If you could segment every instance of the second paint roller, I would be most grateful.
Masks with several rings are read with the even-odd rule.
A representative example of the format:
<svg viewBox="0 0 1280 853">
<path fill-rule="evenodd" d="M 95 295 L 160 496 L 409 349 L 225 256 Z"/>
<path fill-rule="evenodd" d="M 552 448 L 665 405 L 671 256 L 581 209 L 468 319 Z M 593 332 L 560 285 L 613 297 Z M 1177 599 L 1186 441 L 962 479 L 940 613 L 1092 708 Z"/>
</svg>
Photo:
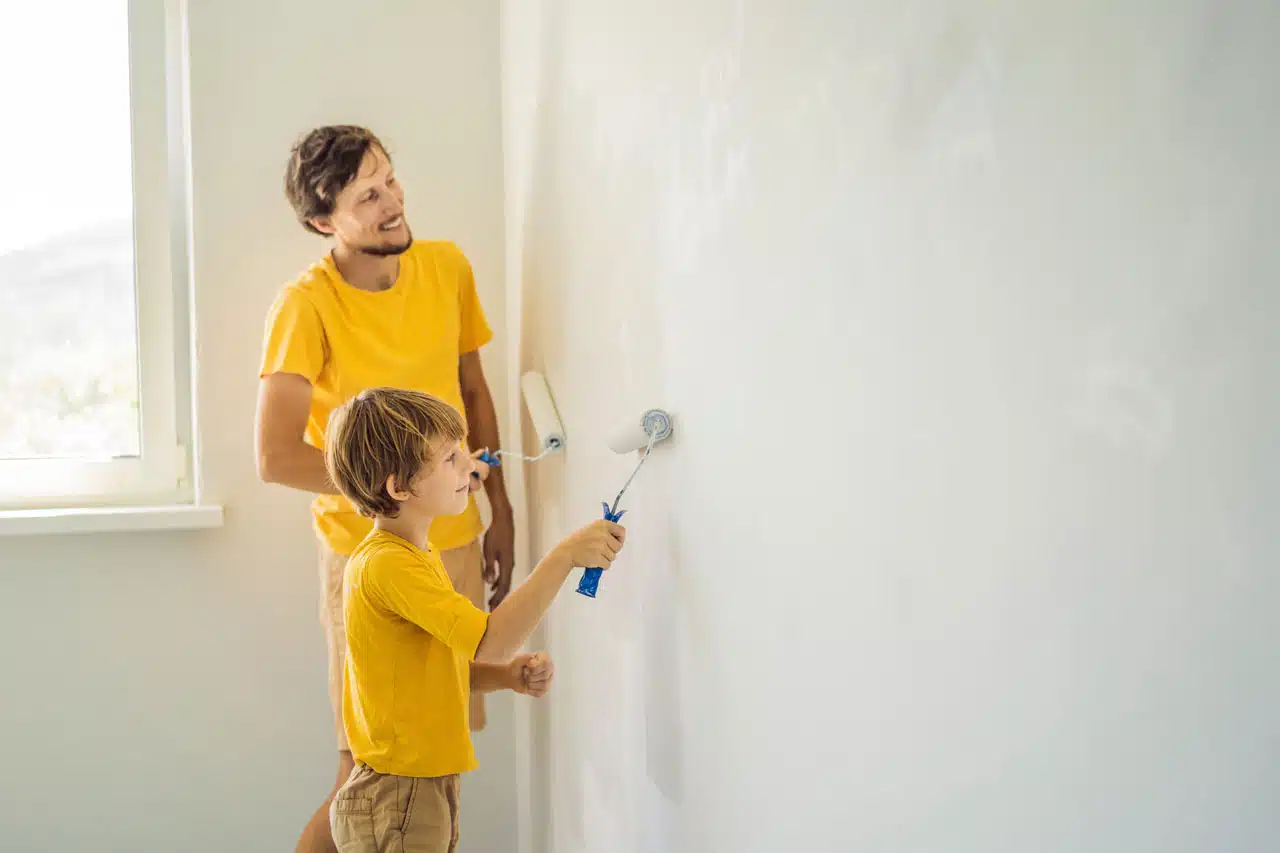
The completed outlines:
<svg viewBox="0 0 1280 853">
<path fill-rule="evenodd" d="M 503 457 L 513 457 L 533 462 L 565 449 L 566 442 L 563 427 L 545 378 L 534 370 L 522 375 L 521 386 L 525 403 L 539 443 L 540 454 L 531 457 L 507 451 L 486 452 L 478 458 L 492 466 L 500 465 Z M 637 419 L 629 419 L 613 430 L 608 441 L 609 447 L 617 453 L 623 454 L 642 449 L 641 458 L 611 505 L 603 503 L 605 519 L 617 523 L 626 512 L 619 508 L 623 496 L 648 457 L 655 444 L 670 437 L 673 428 L 670 415 L 662 409 L 648 409 Z M 577 588 L 577 592 L 592 599 L 596 596 L 602 568 L 586 568 Z"/>
<path fill-rule="evenodd" d="M 478 459 L 495 468 L 500 465 L 502 456 L 510 456 L 533 462 L 565 449 L 565 438 L 563 428 L 545 379 L 539 372 L 531 371 L 524 374 L 521 379 L 522 392 L 535 433 L 539 440 L 540 452 L 537 456 L 529 457 L 507 451 L 499 450 L 492 453 L 485 451 Z"/>
</svg>

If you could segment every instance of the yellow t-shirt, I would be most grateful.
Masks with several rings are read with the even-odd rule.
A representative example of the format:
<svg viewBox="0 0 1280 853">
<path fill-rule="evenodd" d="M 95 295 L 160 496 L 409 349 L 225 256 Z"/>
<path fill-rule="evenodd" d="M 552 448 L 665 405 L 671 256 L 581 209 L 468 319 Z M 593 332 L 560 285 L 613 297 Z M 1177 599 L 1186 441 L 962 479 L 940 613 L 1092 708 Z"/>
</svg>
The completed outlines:
<svg viewBox="0 0 1280 853">
<path fill-rule="evenodd" d="M 472 771 L 477 765 L 469 730 L 468 711 L 470 683 L 469 666 L 488 625 L 488 615 L 454 590 L 436 548 L 425 551 L 392 534 L 376 529 L 356 548 L 345 568 L 344 609 L 348 648 L 344 674 L 343 723 L 353 756 L 379 773 L 413 777 L 436 777 Z"/>
<path fill-rule="evenodd" d="M 314 392 L 304 440 L 322 450 L 330 411 L 369 387 L 388 386 L 428 392 L 446 401 L 465 414 L 459 379 L 459 356 L 479 349 L 493 338 L 477 296 L 473 274 L 467 258 L 454 243 L 418 241 L 400 257 L 399 277 L 390 289 L 378 292 L 363 291 L 345 281 L 329 255 L 282 289 L 268 314 L 260 376 L 281 372 L 301 375 L 311 383 Z M 372 521 L 359 515 L 342 495 L 319 495 L 312 505 L 317 532 L 337 554 L 349 555 L 372 529 Z M 446 550 L 468 545 L 484 531 L 474 498 L 469 498 L 467 507 L 461 515 L 436 519 L 431 530 L 431 542 Z"/>
</svg>

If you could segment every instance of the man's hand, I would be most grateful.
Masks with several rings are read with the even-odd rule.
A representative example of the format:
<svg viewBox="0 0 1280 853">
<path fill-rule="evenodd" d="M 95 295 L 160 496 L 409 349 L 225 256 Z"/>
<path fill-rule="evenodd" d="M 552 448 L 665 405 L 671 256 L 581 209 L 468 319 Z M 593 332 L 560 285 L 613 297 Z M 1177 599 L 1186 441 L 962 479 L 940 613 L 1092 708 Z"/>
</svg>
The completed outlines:
<svg viewBox="0 0 1280 853">
<path fill-rule="evenodd" d="M 488 452 L 486 448 L 472 452 L 472 457 L 475 469 L 470 480 L 470 492 L 473 493 L 479 491 L 484 487 L 484 483 L 487 479 L 491 470 L 489 465 L 479 458 Z"/>
<path fill-rule="evenodd" d="M 507 506 L 492 506 L 493 515 L 490 527 L 484 538 L 483 549 L 484 559 L 483 578 L 486 583 L 494 588 L 489 601 L 490 611 L 495 610 L 509 593 L 512 581 L 512 573 L 514 565 L 514 526 L 511 507 Z"/>
<path fill-rule="evenodd" d="M 508 664 L 511 689 L 515 692 L 539 699 L 547 693 L 554 674 L 554 664 L 549 654 L 543 650 L 535 653 L 518 655 Z"/>
</svg>

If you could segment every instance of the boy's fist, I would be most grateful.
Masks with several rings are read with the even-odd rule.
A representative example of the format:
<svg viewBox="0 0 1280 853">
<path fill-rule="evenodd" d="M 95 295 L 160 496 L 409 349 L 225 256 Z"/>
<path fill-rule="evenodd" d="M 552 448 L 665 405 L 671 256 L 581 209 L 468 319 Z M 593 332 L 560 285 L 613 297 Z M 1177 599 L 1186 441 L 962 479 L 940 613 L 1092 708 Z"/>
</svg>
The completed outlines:
<svg viewBox="0 0 1280 853">
<path fill-rule="evenodd" d="M 566 552 L 574 567 L 608 569 L 623 546 L 625 538 L 625 529 L 616 523 L 605 520 L 598 520 L 584 527 L 567 537 L 559 546 Z"/>
<path fill-rule="evenodd" d="M 509 664 L 514 692 L 540 698 L 547 693 L 554 674 L 554 664 L 549 654 L 543 650 L 535 653 L 517 655 Z"/>
</svg>

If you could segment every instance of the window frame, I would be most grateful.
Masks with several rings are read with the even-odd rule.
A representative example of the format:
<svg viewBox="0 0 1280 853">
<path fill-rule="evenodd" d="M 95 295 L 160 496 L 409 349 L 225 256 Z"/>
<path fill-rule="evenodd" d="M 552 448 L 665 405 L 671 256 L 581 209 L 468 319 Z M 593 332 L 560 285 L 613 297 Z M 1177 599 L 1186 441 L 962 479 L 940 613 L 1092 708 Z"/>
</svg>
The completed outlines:
<svg viewBox="0 0 1280 853">
<path fill-rule="evenodd" d="M 0 460 L 0 511 L 96 507 L 122 507 L 193 503 L 196 498 L 192 475 L 190 317 L 190 165 L 185 0 L 128 0 L 129 73 L 134 242 L 134 284 L 139 392 L 140 453 L 136 458 Z"/>
</svg>

